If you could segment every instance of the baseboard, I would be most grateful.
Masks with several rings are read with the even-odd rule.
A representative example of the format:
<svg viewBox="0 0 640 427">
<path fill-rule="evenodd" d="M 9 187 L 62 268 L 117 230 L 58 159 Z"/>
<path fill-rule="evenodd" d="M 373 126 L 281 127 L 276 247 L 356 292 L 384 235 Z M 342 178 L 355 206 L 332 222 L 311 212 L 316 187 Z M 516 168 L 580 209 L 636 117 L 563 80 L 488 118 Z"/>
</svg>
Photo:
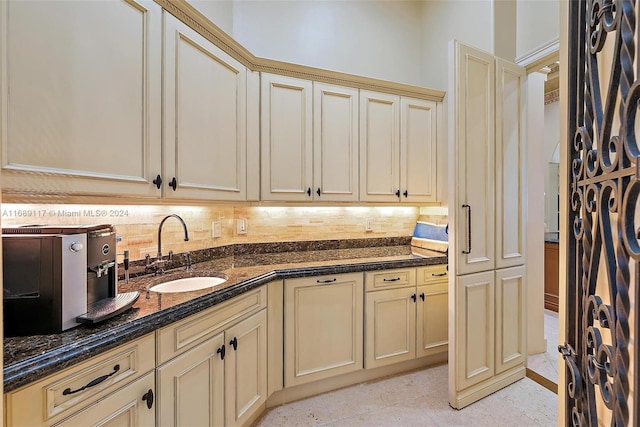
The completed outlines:
<svg viewBox="0 0 640 427">
<path fill-rule="evenodd" d="M 525 377 L 526 373 L 524 366 L 520 366 L 495 376 L 490 379 L 477 384 L 457 393 L 454 401 L 450 402 L 450 405 L 456 409 L 461 409 L 497 391 Z"/>
</svg>

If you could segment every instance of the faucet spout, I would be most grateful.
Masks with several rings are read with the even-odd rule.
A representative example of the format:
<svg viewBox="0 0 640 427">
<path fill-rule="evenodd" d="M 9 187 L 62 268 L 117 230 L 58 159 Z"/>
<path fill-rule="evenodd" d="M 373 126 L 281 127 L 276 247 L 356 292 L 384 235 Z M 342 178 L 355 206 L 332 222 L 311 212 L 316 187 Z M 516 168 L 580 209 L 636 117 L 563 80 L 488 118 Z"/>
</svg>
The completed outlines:
<svg viewBox="0 0 640 427">
<path fill-rule="evenodd" d="M 162 254 L 161 250 L 162 246 L 161 241 L 161 234 L 163 225 L 166 220 L 173 217 L 179 220 L 183 227 L 185 235 L 184 237 L 184 241 L 189 241 L 188 230 L 185 222 L 178 214 L 172 214 L 167 216 L 162 219 L 159 225 L 158 232 L 158 250 L 157 259 L 160 260 L 162 259 Z"/>
</svg>

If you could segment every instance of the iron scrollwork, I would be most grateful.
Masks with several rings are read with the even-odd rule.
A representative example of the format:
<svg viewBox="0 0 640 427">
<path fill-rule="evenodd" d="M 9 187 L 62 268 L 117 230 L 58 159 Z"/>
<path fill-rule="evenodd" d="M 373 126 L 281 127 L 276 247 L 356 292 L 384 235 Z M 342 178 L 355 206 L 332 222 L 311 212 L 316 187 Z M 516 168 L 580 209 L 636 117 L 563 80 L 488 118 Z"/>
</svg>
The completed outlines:
<svg viewBox="0 0 640 427">
<path fill-rule="evenodd" d="M 630 344 L 638 339 L 630 333 L 638 330 L 638 315 L 633 329 L 630 324 L 632 302 L 629 295 L 639 295 L 637 266 L 640 259 L 639 230 L 636 226 L 636 216 L 640 217 L 638 206 L 640 191 L 640 153 L 636 133 L 640 131 L 636 123 L 640 98 L 640 84 L 634 63 L 637 45 L 635 0 L 587 0 L 570 3 L 569 90 L 568 136 L 572 142 L 568 152 L 569 205 L 568 262 L 567 317 L 569 326 L 562 357 L 566 359 L 567 387 L 567 410 L 564 420 L 570 425 L 598 425 L 609 418 L 614 426 L 630 426 L 630 413 L 637 418 L 637 397 L 630 392 L 632 379 L 630 371 L 638 372 L 638 364 L 630 361 Z M 634 362 L 638 360 L 638 352 L 634 351 Z"/>
</svg>

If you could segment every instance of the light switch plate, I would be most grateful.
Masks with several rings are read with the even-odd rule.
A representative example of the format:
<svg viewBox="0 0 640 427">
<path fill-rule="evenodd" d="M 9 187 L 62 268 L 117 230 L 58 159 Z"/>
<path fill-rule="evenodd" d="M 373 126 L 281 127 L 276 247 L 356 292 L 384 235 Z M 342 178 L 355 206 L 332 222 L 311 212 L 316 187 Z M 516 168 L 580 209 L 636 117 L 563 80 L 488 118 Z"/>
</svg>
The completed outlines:
<svg viewBox="0 0 640 427">
<path fill-rule="evenodd" d="M 247 232 L 247 220 L 242 218 L 238 219 L 237 218 L 236 227 L 236 233 L 239 234 L 246 234 Z"/>
<path fill-rule="evenodd" d="M 212 236 L 213 238 L 217 238 L 221 237 L 221 221 L 215 221 L 213 222 L 212 223 Z"/>
</svg>

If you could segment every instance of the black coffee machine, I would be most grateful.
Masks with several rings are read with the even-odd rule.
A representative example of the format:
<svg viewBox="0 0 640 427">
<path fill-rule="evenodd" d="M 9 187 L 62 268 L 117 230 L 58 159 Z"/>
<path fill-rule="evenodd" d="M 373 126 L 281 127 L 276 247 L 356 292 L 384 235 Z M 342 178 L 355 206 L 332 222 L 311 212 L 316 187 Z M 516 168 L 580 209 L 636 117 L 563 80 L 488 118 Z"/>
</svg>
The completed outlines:
<svg viewBox="0 0 640 427">
<path fill-rule="evenodd" d="M 133 305 L 139 296 L 139 291 L 117 294 L 116 232 L 112 225 L 101 225 L 93 227 L 87 234 L 87 313 L 77 316 L 76 321 L 82 323 L 96 323 L 114 316 L 120 313 Z"/>
</svg>

